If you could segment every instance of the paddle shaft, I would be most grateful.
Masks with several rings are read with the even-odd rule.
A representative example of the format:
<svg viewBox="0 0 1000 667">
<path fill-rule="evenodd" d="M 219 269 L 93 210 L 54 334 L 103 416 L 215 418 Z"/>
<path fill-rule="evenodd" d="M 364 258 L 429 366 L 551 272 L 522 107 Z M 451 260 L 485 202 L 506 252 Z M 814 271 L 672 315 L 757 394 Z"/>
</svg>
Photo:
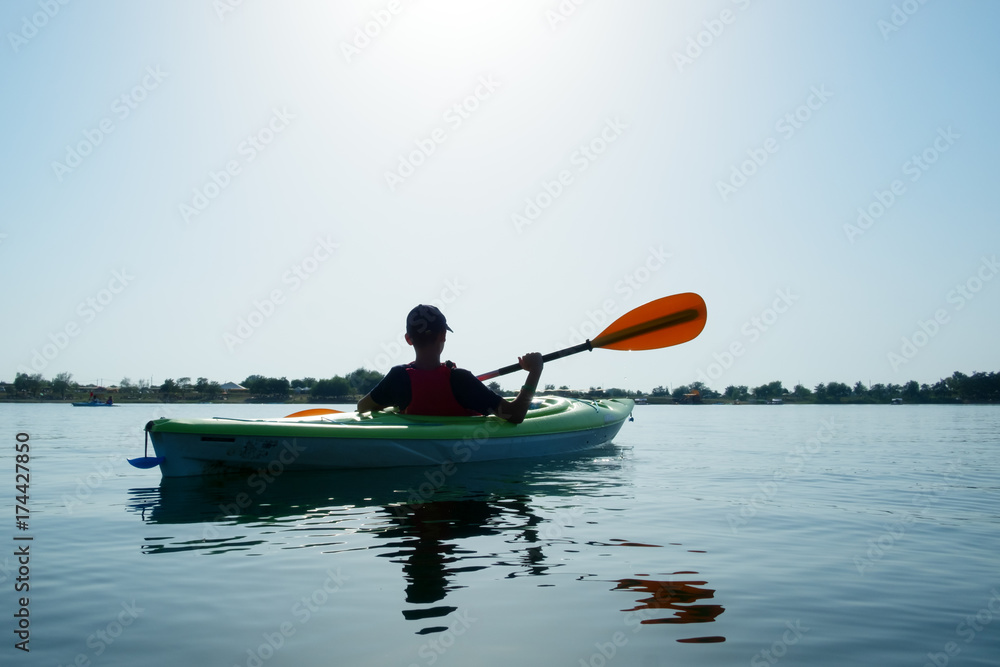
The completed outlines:
<svg viewBox="0 0 1000 667">
<path fill-rule="evenodd" d="M 694 320 L 700 316 L 696 309 L 687 309 L 645 322 L 605 335 L 600 335 L 593 341 L 588 340 L 583 343 L 544 355 L 542 359 L 546 362 L 575 354 L 584 351 L 590 351 L 594 349 L 613 344 L 648 333 Z M 517 364 L 512 364 L 476 377 L 481 381 L 484 381 L 521 370 L 521 366 Z"/>
<path fill-rule="evenodd" d="M 546 362 L 584 351 L 589 351 L 593 349 L 591 342 L 588 340 L 583 343 L 554 352 L 542 356 L 543 362 Z M 484 381 L 521 370 L 520 363 L 515 363 L 487 373 L 477 376 L 480 381 Z"/>
</svg>

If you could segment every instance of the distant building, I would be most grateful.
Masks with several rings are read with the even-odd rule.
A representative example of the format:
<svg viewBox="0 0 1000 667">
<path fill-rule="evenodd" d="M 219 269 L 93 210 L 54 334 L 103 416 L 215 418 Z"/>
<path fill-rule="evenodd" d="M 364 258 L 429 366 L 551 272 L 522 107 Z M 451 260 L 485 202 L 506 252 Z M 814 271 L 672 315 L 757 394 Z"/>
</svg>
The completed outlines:
<svg viewBox="0 0 1000 667">
<path fill-rule="evenodd" d="M 250 390 L 236 383 L 230 382 L 226 382 L 220 386 L 220 389 L 225 392 L 246 392 Z"/>
<path fill-rule="evenodd" d="M 700 393 L 697 389 L 689 393 L 684 394 L 680 400 L 676 401 L 680 404 L 701 404 L 701 397 Z"/>
</svg>

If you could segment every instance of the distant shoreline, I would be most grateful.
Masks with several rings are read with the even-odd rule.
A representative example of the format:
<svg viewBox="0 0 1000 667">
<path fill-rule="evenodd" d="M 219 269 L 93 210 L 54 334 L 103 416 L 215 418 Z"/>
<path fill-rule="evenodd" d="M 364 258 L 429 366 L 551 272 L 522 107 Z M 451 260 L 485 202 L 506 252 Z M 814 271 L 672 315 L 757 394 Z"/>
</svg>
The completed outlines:
<svg viewBox="0 0 1000 667">
<path fill-rule="evenodd" d="M 228 404 L 241 405 L 281 405 L 298 406 L 344 404 L 356 404 L 361 397 L 357 396 L 333 397 L 327 400 L 271 400 L 248 397 L 216 401 L 180 400 L 166 401 L 160 400 L 128 399 L 116 400 L 112 405 L 224 405 Z M 869 405 L 891 405 L 891 403 L 859 400 L 829 402 L 784 400 L 783 404 L 773 404 L 766 401 L 742 400 L 737 402 L 717 399 L 706 399 L 694 405 L 710 406 L 715 405 L 784 407 L 798 405 L 850 406 Z M 84 401 L 54 399 L 0 398 L 0 405 L 9 404 L 39 404 L 70 405 Z M 1000 405 L 996 402 L 986 401 L 940 402 L 912 401 L 901 405 Z M 637 407 L 648 405 L 684 405 L 665 397 L 647 397 L 647 403 L 637 403 Z M 586 396 L 578 396 L 586 400 L 597 400 L 610 397 Z M 102 406 L 102 402 L 98 402 L 98 406 Z"/>
</svg>

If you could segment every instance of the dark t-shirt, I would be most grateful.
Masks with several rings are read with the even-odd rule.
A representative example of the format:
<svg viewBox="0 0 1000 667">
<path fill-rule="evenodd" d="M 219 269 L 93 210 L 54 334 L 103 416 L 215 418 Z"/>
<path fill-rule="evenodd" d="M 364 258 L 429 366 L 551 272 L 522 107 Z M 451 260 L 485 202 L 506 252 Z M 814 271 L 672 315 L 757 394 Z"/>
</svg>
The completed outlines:
<svg viewBox="0 0 1000 667">
<path fill-rule="evenodd" d="M 465 408 L 486 415 L 496 410 L 502 398 L 487 387 L 468 370 L 455 368 L 450 372 L 450 383 L 453 394 L 458 403 Z M 391 367 L 389 372 L 376 387 L 371 390 L 370 397 L 381 406 L 397 406 L 401 412 L 410 404 L 412 396 L 411 383 L 405 365 Z"/>
</svg>

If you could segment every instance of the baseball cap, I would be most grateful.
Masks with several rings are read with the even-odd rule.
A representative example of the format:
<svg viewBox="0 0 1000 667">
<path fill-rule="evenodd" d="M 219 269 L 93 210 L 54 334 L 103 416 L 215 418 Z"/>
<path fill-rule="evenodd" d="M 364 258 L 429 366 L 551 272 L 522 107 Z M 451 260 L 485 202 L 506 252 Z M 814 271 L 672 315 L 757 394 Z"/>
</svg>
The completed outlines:
<svg viewBox="0 0 1000 667">
<path fill-rule="evenodd" d="M 432 305 L 427 305 L 421 304 L 416 306 L 409 312 L 406 322 L 406 333 L 411 336 L 423 334 L 427 332 L 434 333 L 438 333 L 442 331 L 453 331 L 447 324 L 445 317 L 438 308 Z"/>
</svg>

